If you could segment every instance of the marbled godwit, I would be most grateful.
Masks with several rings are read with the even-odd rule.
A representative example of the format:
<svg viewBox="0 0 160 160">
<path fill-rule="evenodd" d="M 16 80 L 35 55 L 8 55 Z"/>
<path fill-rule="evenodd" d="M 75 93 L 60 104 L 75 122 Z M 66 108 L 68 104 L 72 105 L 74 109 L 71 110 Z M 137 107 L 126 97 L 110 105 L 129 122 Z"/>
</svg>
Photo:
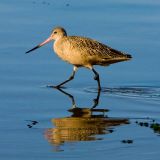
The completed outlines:
<svg viewBox="0 0 160 160">
<path fill-rule="evenodd" d="M 116 50 L 95 40 L 88 38 L 76 36 L 67 36 L 67 34 L 64 28 L 60 27 L 55 27 L 57 28 L 54 28 L 49 38 L 32 49 L 26 52 L 27 53 L 28 53 L 40 47 L 53 40 L 55 41 L 53 47 L 53 48 L 55 52 L 62 60 L 66 61 L 74 66 L 73 71 L 71 75 L 68 79 L 56 86 L 54 87 L 59 88 L 66 83 L 70 81 L 75 78 L 74 77 L 76 72 L 79 67 L 85 67 L 93 71 L 94 75 L 95 75 L 94 79 L 97 81 L 98 85 L 98 90 L 101 90 L 100 80 L 98 72 L 92 67 L 95 65 L 108 66 L 108 65 L 119 62 L 124 61 L 131 60 L 132 56 Z"/>
</svg>

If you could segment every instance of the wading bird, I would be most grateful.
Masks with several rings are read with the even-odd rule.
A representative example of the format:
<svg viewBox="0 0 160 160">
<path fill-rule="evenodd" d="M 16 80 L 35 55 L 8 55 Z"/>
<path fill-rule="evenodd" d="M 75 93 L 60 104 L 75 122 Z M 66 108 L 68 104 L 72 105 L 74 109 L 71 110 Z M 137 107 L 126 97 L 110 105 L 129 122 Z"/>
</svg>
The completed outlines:
<svg viewBox="0 0 160 160">
<path fill-rule="evenodd" d="M 110 47 L 95 40 L 89 38 L 77 36 L 67 36 L 67 33 L 64 28 L 60 27 L 57 27 L 53 29 L 51 34 L 48 39 L 38 45 L 32 49 L 26 52 L 27 53 L 28 53 L 40 47 L 53 40 L 55 41 L 53 45 L 53 48 L 56 54 L 63 60 L 73 65 L 73 71 L 71 75 L 68 79 L 56 86 L 54 87 L 59 88 L 66 83 L 70 81 L 75 78 L 74 77 L 76 72 L 79 67 L 84 67 L 89 69 L 92 70 L 95 76 L 94 79 L 97 81 L 98 85 L 98 90 L 101 90 L 100 80 L 98 72 L 92 67 L 95 65 L 108 66 L 108 65 L 119 62 L 124 61 L 130 60 L 132 57 L 131 55 L 123 53 L 123 52 L 116 50 Z"/>
</svg>

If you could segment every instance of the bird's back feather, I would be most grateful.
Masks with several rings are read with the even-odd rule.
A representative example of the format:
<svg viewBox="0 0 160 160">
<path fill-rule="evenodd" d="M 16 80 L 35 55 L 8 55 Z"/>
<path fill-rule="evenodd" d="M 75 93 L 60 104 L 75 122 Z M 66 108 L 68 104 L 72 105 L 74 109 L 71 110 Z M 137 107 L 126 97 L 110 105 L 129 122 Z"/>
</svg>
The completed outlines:
<svg viewBox="0 0 160 160">
<path fill-rule="evenodd" d="M 81 65 L 83 66 L 88 65 L 107 65 L 118 62 L 123 61 L 129 60 L 131 57 L 131 56 L 120 51 L 114 49 L 110 47 L 95 40 L 88 38 L 76 36 L 66 36 L 60 40 L 59 45 L 61 49 L 62 52 L 63 50 L 63 57 L 60 57 L 65 60 L 64 57 L 65 57 L 67 62 L 74 64 L 74 60 L 76 63 L 82 63 L 78 65 Z"/>
</svg>

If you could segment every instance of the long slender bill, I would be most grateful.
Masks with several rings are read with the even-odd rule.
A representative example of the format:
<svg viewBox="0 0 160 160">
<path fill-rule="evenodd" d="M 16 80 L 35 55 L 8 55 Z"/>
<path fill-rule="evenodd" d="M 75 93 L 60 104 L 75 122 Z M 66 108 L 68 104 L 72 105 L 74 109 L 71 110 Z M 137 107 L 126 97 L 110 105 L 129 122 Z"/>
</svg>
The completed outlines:
<svg viewBox="0 0 160 160">
<path fill-rule="evenodd" d="M 46 44 L 52 40 L 50 36 L 48 39 L 47 39 L 43 42 L 38 45 L 30 50 L 26 52 L 26 54 L 37 49 Z"/>
</svg>

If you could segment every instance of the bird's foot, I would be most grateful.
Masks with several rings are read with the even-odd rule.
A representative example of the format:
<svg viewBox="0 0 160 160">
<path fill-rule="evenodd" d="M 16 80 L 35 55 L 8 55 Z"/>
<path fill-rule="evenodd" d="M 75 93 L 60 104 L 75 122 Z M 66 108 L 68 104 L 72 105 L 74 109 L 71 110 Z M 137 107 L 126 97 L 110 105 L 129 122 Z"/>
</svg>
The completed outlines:
<svg viewBox="0 0 160 160">
<path fill-rule="evenodd" d="M 56 85 L 58 86 L 54 86 L 53 88 L 59 89 L 63 89 L 67 88 L 61 85 Z"/>
<path fill-rule="evenodd" d="M 53 85 L 47 85 L 48 88 L 56 88 L 57 89 L 64 88 L 62 89 L 67 88 L 61 85 L 55 85 L 57 86 Z"/>
</svg>

